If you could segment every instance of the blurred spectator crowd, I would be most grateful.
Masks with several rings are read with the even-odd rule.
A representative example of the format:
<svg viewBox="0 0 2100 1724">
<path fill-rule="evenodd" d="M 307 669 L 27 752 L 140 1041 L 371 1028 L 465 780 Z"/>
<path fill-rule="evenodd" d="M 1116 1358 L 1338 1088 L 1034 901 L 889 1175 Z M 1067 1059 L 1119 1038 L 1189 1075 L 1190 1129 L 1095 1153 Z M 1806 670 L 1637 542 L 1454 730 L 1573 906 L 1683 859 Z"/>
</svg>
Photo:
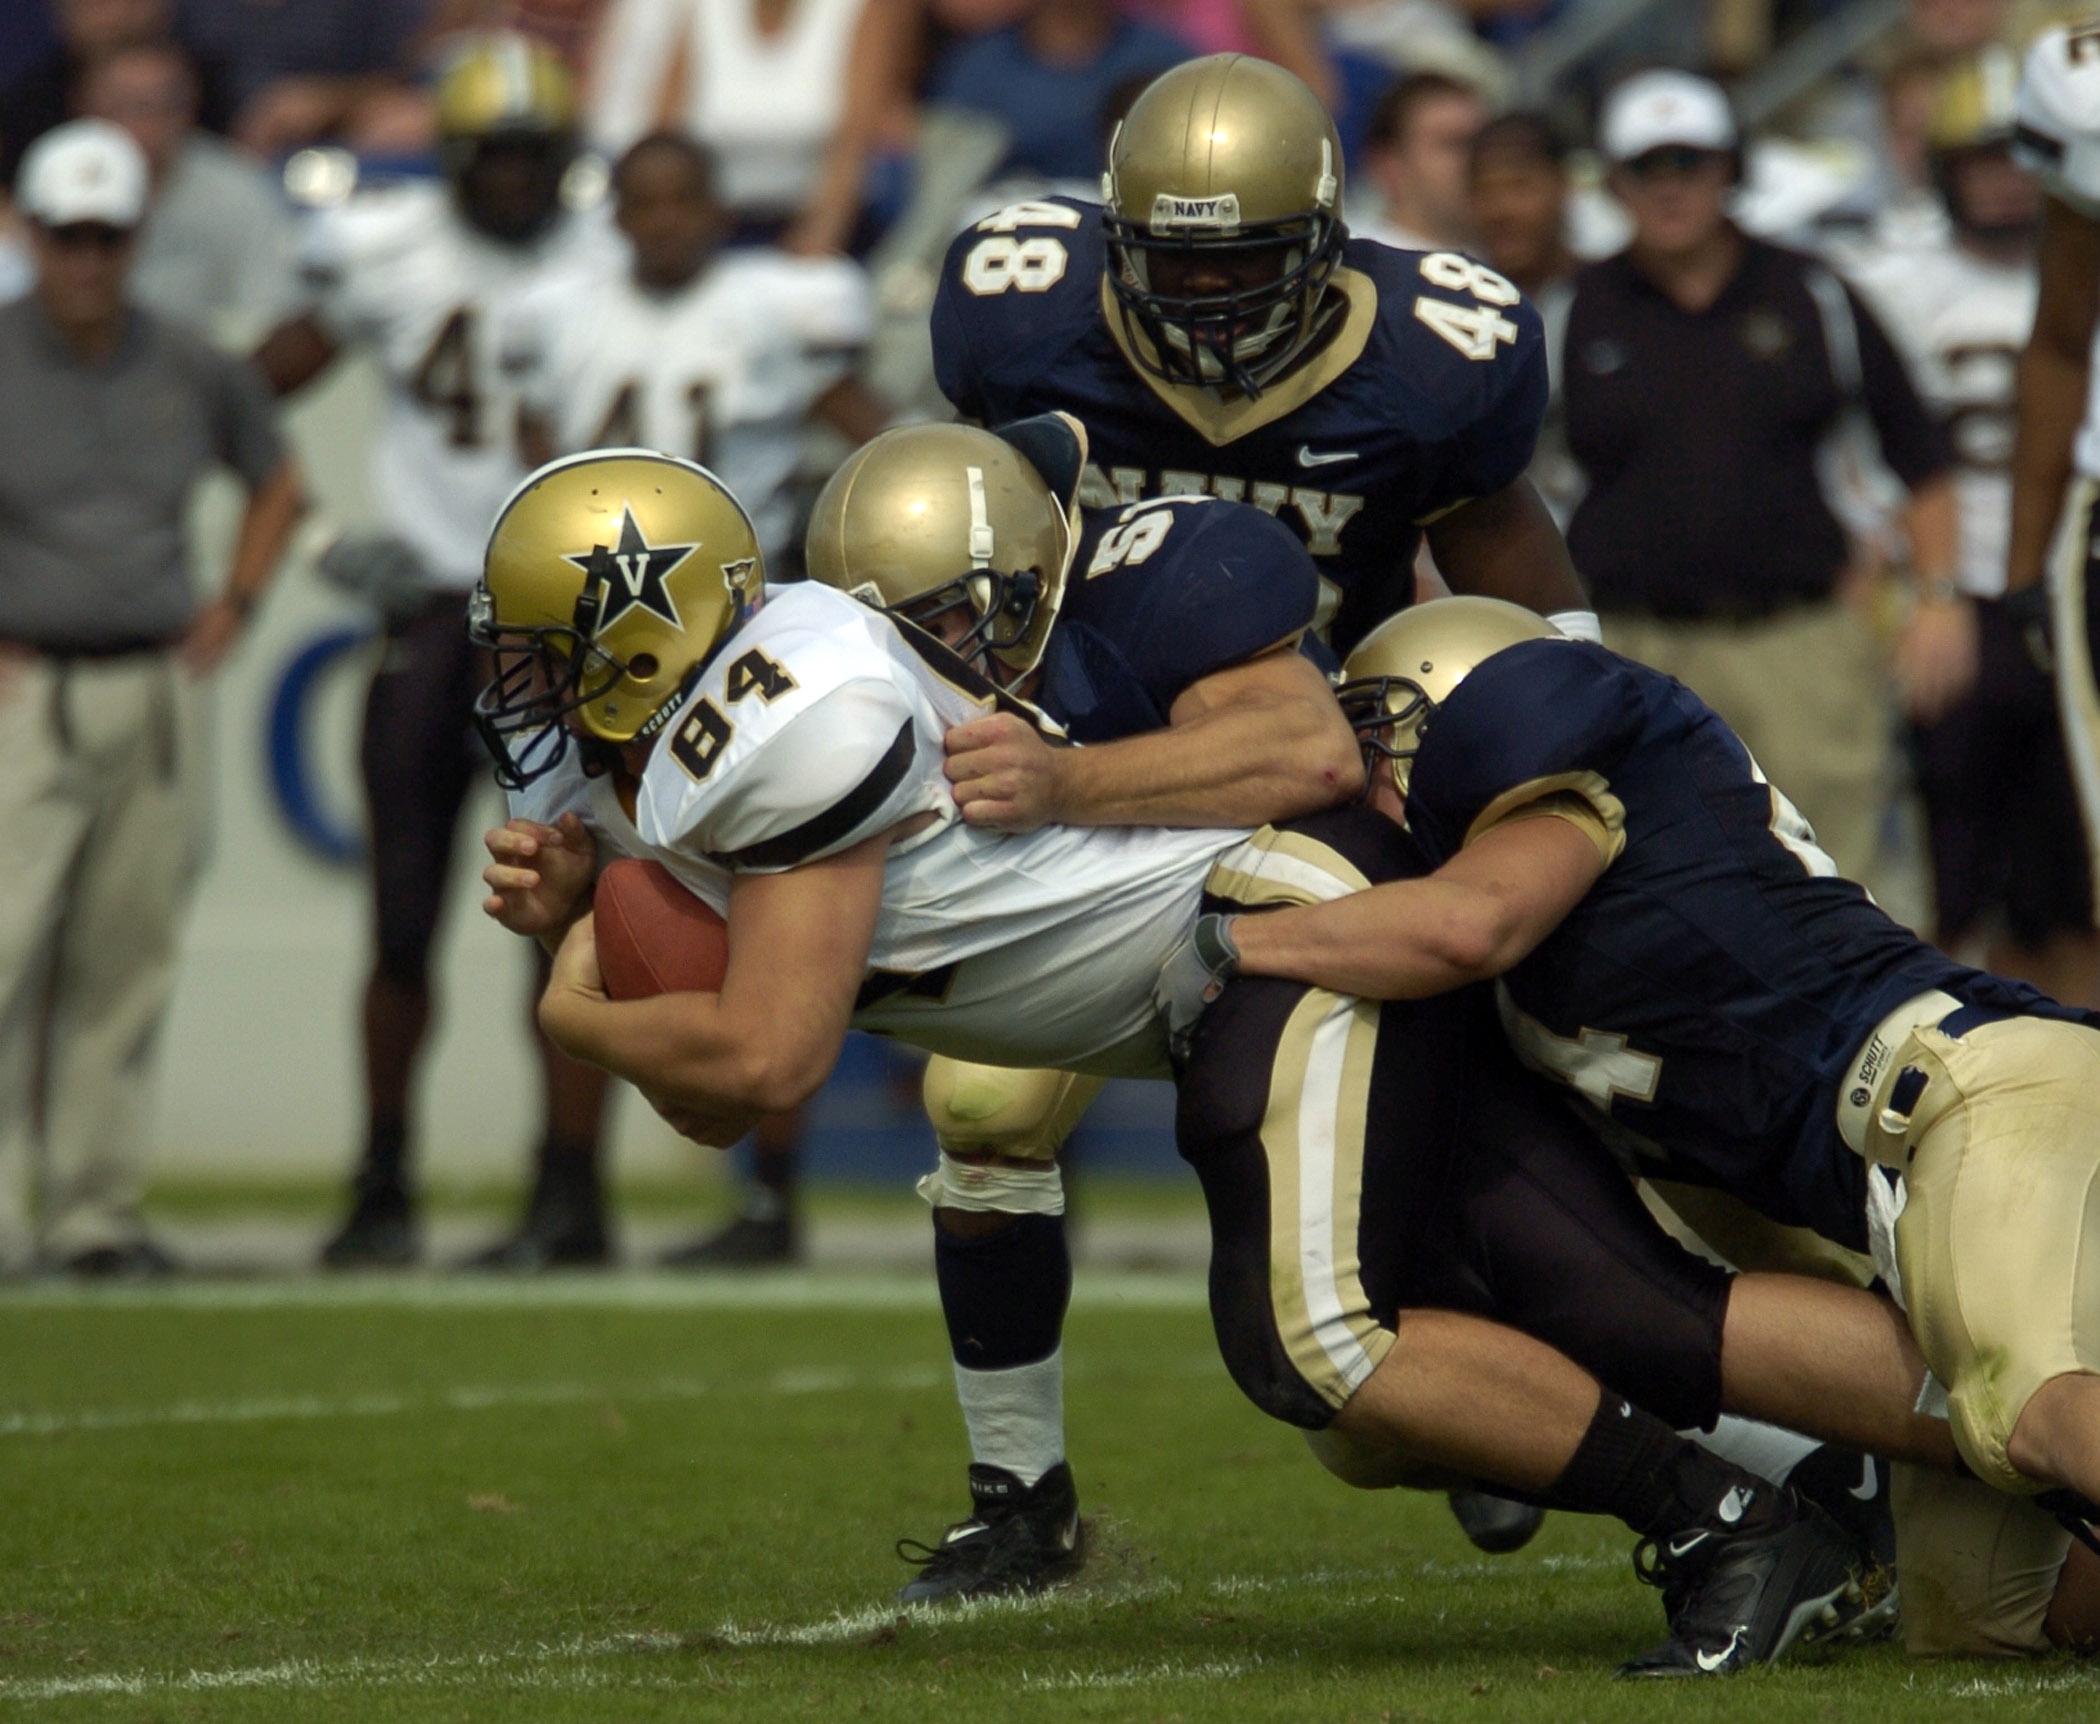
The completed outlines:
<svg viewBox="0 0 2100 1724">
<path fill-rule="evenodd" d="M 924 328 L 942 250 L 960 225 L 1018 197 L 1096 194 L 1105 138 L 1147 79 L 1189 55 L 1240 49 L 1287 65 L 1331 105 L 1346 146 L 1351 231 L 1403 247 L 1467 251 L 1520 285 L 1545 316 L 1556 391 L 1533 472 L 1595 594 L 1608 641 L 1688 680 L 1735 724 L 1839 861 L 1953 946 L 2081 1001 L 2096 994 L 2089 891 L 2075 825 L 2049 812 L 2063 782 L 2029 772 L 2053 724 L 2046 689 L 1989 608 L 2002 583 L 2014 357 L 2033 315 L 2036 195 L 2007 152 L 2020 48 L 2059 15 L 2038 0 L 924 0 L 13 0 L 0 11 L 0 185 L 13 185 L 37 139 L 80 116 L 113 123 L 137 144 L 149 187 L 128 276 L 135 302 L 230 354 L 256 351 L 282 394 L 361 332 L 329 309 L 304 232 L 372 187 L 434 181 L 446 166 L 435 76 L 462 44 L 502 30 L 539 43 L 574 74 L 581 155 L 563 161 L 562 201 L 634 267 L 637 328 L 728 250 L 811 267 L 766 279 L 778 326 L 737 335 L 785 378 L 767 446 L 768 548 L 792 571 L 791 468 L 807 493 L 845 449 L 892 417 L 940 413 Z M 381 1175 L 401 1183 L 402 1092 L 428 1007 L 407 971 L 373 981 L 397 1071 L 373 1090 Z M 596 1088 L 550 1128 L 536 1205 L 593 1207 Z M 539 457 L 611 432 L 617 414 L 524 386 L 524 453 Z M 40 276 L 27 213 L 0 203 L 0 303 L 30 293 Z M 126 1268 L 125 1200 L 69 1244 Z M 471 572 L 426 549 L 419 575 L 455 598 Z M 653 341 L 722 339 L 720 320 L 665 318 Z M 578 263 L 547 255 L 557 285 L 518 297 L 559 312 Z M 1731 517 L 1724 496 L 1751 462 L 1757 508 Z M 1906 809 L 1931 822 L 1903 881 Z M 388 618 L 403 635 L 436 612 Z"/>
</svg>

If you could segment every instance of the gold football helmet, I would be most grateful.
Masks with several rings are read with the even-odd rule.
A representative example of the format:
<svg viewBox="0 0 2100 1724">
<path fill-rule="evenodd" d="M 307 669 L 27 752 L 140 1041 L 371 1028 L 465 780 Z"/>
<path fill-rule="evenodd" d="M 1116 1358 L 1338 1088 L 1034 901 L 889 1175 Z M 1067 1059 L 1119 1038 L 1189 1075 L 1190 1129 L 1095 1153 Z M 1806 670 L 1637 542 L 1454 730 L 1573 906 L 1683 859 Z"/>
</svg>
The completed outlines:
<svg viewBox="0 0 2100 1724">
<path fill-rule="evenodd" d="M 1389 762 L 1396 788 L 1405 796 L 1412 761 L 1435 710 L 1477 665 L 1500 651 L 1528 640 L 1559 637 L 1559 631 L 1546 619 L 1506 600 L 1462 595 L 1418 604 L 1392 617 L 1367 634 L 1345 661 L 1338 697 L 1365 750 L 1367 770 L 1375 773 L 1379 757 Z"/>
<path fill-rule="evenodd" d="M 513 492 L 490 533 L 483 575 L 469 602 L 469 633 L 495 660 L 494 677 L 476 702 L 476 721 L 505 789 L 519 789 L 561 761 L 573 733 L 585 742 L 586 770 L 602 770 L 613 747 L 651 735 L 667 719 L 693 676 L 762 601 L 764 574 L 756 532 L 738 500 L 706 469 L 682 459 L 636 448 L 570 455 L 537 470 Z"/>
<path fill-rule="evenodd" d="M 990 431 L 958 424 L 919 424 L 886 431 L 856 452 L 834 475 L 817 500 L 807 534 L 806 561 L 810 577 L 929 629 L 1009 691 L 1039 665 L 1060 607 L 1077 532 L 1074 498 L 1087 450 L 1078 420 L 1052 413 Z M 938 626 L 947 614 L 966 611 L 971 620 L 960 632 Z"/>
<path fill-rule="evenodd" d="M 541 45 L 510 31 L 469 36 L 448 62 L 438 84 L 436 102 L 440 157 L 469 220 L 501 242 L 519 243 L 535 235 L 557 212 L 562 181 L 574 156 L 577 105 L 573 78 L 562 61 Z"/>
<path fill-rule="evenodd" d="M 1343 161 L 1336 125 L 1314 93 L 1290 72 L 1262 59 L 1225 53 L 1189 61 L 1165 73 L 1146 88 L 1112 135 L 1103 186 L 1109 285 L 1127 324 L 1143 332 L 1153 353 L 1141 361 L 1167 382 L 1208 386 L 1228 384 L 1253 397 L 1300 353 L 1316 332 L 1322 297 L 1348 237 L 1341 219 Z"/>
</svg>

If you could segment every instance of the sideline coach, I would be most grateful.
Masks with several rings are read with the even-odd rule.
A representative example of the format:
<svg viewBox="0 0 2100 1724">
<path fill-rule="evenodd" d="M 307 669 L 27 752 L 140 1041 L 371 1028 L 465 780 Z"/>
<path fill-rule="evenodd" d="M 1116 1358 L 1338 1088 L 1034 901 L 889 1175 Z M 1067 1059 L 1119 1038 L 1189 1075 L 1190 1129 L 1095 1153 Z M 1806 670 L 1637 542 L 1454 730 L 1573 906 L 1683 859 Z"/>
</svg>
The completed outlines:
<svg viewBox="0 0 2100 1724">
<path fill-rule="evenodd" d="M 180 913 L 195 871 L 202 821 L 202 712 L 194 682 L 227 652 L 277 564 L 302 507 L 297 470 L 280 444 L 267 386 L 251 368 L 127 303 L 124 290 L 148 196 L 148 164 L 127 132 L 100 120 L 79 120 L 45 134 L 26 155 L 16 191 L 38 269 L 34 291 L 0 312 L 0 621 L 0 1250 L 18 1267 L 31 1237 L 26 1190 L 39 1194 L 33 1237 L 38 1265 L 91 1274 L 143 1273 L 172 1266 L 140 1223 L 150 1053 L 172 987 Z M 199 607 L 186 565 L 185 516 L 196 483 L 218 463 L 233 469 L 250 494 L 224 593 Z"/>
<path fill-rule="evenodd" d="M 1818 260 L 1746 237 L 1726 215 L 1740 169 L 1739 134 L 1721 89 L 1682 72 L 1650 72 L 1623 83 L 1607 101 L 1599 130 L 1614 189 L 1635 219 L 1629 249 L 1580 273 L 1568 318 L 1563 370 L 1568 447 L 1590 482 L 1566 533 L 1575 564 L 1594 595 L 1608 645 L 1683 681 L 1719 712 L 1809 821 L 1844 876 L 1867 878 L 1895 771 L 1888 668 L 1865 620 L 1838 595 L 1850 547 L 1822 487 L 1826 452 L 1870 420 L 1884 460 L 1910 494 L 1904 516 L 1920 598 L 1896 657 L 1911 708 L 1922 718 L 1959 696 L 1974 669 L 1973 616 L 1955 592 L 1956 529 L 1950 448 L 1872 315 Z"/>
</svg>

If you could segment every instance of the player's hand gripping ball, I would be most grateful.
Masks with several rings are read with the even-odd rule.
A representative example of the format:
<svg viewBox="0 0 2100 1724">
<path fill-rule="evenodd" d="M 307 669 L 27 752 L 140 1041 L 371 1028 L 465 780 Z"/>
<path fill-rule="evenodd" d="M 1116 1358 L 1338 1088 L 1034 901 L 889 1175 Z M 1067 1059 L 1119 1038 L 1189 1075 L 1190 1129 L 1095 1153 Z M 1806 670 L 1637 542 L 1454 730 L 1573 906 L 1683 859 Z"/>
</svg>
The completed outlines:
<svg viewBox="0 0 2100 1724">
<path fill-rule="evenodd" d="M 726 921 L 707 904 L 681 885 L 665 866 L 653 860 L 621 859 L 606 865 L 597 879 L 593 910 L 598 963 L 608 996 L 619 1001 L 677 992 L 720 992 L 729 957 Z"/>
</svg>

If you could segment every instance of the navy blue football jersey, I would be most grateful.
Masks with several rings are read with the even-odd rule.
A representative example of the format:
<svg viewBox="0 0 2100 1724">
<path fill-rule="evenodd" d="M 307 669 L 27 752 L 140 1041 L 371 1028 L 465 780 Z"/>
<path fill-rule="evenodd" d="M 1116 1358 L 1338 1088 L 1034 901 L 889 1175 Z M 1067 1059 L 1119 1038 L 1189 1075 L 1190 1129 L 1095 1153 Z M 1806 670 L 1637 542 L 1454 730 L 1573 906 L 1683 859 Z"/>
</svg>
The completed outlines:
<svg viewBox="0 0 2100 1724">
<path fill-rule="evenodd" d="M 2029 987 L 1956 964 L 1887 917 L 1860 886 L 1841 879 L 1790 802 L 1767 782 L 1736 735 L 1682 684 L 1591 644 L 1546 640 L 1513 646 L 1479 665 L 1430 719 L 1410 777 L 1407 819 L 1435 863 L 1447 861 L 1476 829 L 1543 793 L 1579 796 L 1624 843 L 1587 895 L 1545 941 L 1501 979 L 1506 1028 L 1525 1061 L 1571 1085 L 1607 1139 L 1635 1171 L 1726 1189 L 1769 1217 L 1864 1250 L 1865 1165 L 1837 1133 L 1837 1089 L 1853 1057 L 1885 1015 L 1927 989 L 2003 1011 L 2079 1017 Z"/>
<path fill-rule="evenodd" d="M 1209 390 L 1163 385 L 1145 376 L 1123 349 L 1127 335 L 1107 293 L 1101 208 L 1065 198 L 1015 205 L 970 227 L 951 244 L 931 321 L 940 388 L 963 415 L 989 425 L 1061 408 L 1085 423 L 1092 455 L 1080 501 L 1095 508 L 1173 493 L 1202 493 L 1250 504 L 1286 522 L 1310 548 L 1324 581 L 1320 629 L 1344 653 L 1365 631 L 1412 600 L 1412 563 L 1421 525 L 1460 503 L 1503 489 L 1527 469 L 1547 397 L 1547 365 L 1538 315 L 1502 277 L 1455 253 L 1418 253 L 1352 240 L 1330 291 L 1342 295 L 1346 311 L 1328 342 L 1254 400 L 1223 400 Z"/>
<path fill-rule="evenodd" d="M 1034 701 L 1081 743 L 1099 743 L 1166 727 L 1174 702 L 1186 688 L 1217 672 L 1245 662 L 1309 630 L 1318 601 L 1319 577 L 1304 547 L 1289 530 L 1253 507 L 1188 496 L 1086 513 L 1057 624 L 1051 635 Z"/>
</svg>

